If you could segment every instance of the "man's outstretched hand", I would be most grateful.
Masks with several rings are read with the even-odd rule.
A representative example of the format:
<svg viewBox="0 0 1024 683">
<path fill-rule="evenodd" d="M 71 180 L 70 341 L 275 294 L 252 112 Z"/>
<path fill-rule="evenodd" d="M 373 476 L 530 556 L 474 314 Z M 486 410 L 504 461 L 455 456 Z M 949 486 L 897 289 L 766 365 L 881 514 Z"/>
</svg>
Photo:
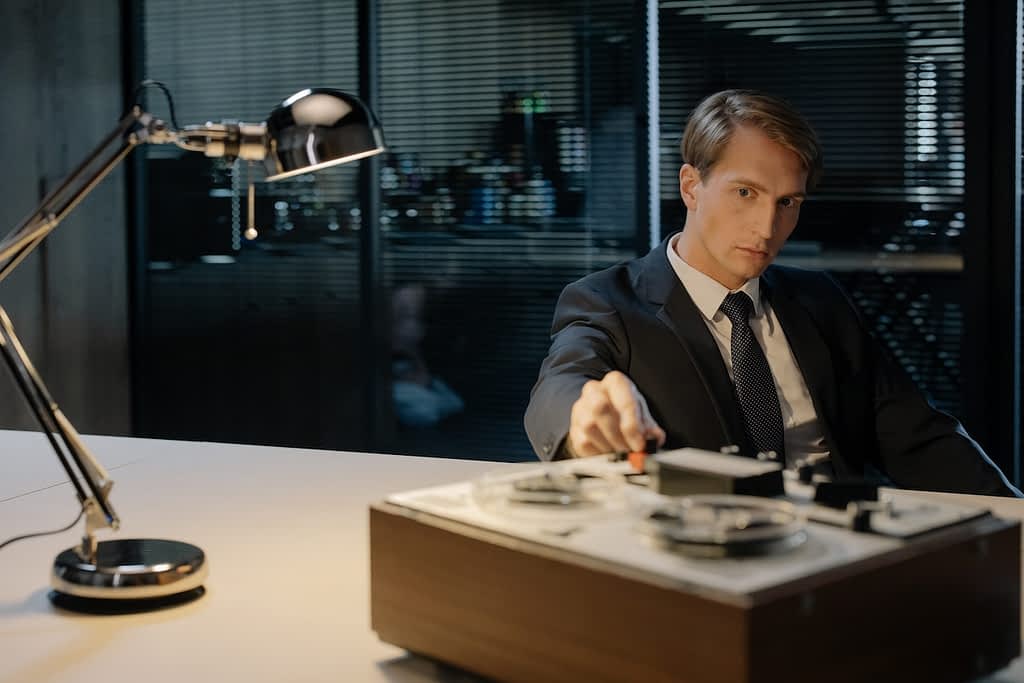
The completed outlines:
<svg viewBox="0 0 1024 683">
<path fill-rule="evenodd" d="M 644 452 L 647 439 L 656 439 L 659 447 L 664 443 L 666 436 L 664 431 L 651 416 L 646 401 L 630 378 L 620 371 L 611 371 L 601 380 L 590 380 L 584 385 L 579 399 L 573 404 L 567 445 L 569 453 L 577 457 L 582 457 L 615 452 Z"/>
</svg>

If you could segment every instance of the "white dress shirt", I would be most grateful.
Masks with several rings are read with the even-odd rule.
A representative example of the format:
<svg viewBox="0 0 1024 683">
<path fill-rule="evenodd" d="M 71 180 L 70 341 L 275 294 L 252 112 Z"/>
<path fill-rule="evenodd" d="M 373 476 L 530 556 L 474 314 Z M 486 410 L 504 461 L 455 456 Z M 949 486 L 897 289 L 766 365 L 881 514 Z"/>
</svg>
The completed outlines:
<svg viewBox="0 0 1024 683">
<path fill-rule="evenodd" d="M 753 316 L 750 323 L 753 334 L 764 352 L 773 377 L 783 419 L 786 459 L 790 463 L 807 456 L 828 454 L 823 433 L 805 381 L 793 355 L 790 345 L 768 301 L 761 297 L 759 277 L 749 280 L 738 290 L 730 290 L 709 276 L 689 265 L 677 254 L 676 245 L 680 235 L 676 235 L 667 245 L 667 254 L 670 264 L 701 313 L 719 349 L 731 380 L 733 376 L 731 357 L 731 338 L 732 324 L 728 317 L 719 309 L 726 296 L 733 291 L 742 291 L 748 295 L 753 303 Z"/>
</svg>

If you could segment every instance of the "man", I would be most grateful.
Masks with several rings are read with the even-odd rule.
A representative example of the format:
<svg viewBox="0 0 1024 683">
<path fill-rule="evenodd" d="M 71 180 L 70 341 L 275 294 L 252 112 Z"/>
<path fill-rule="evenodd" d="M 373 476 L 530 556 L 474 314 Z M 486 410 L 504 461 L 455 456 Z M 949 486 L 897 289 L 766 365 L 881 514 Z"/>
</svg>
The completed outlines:
<svg viewBox="0 0 1024 683">
<path fill-rule="evenodd" d="M 810 456 L 827 459 L 836 478 L 868 476 L 909 488 L 1021 496 L 954 418 L 932 408 L 909 378 L 875 341 L 838 285 L 827 274 L 770 265 L 796 226 L 802 202 L 821 173 L 821 150 L 814 131 L 790 105 L 772 96 L 734 89 L 709 96 L 693 111 L 684 133 L 679 184 L 687 215 L 684 228 L 645 256 L 588 276 L 564 289 L 555 311 L 551 347 L 531 396 L 524 423 L 534 448 L 543 459 L 643 450 L 646 438 L 668 448 L 687 446 L 713 450 L 735 443 L 747 454 L 772 451 L 789 464 Z"/>
</svg>

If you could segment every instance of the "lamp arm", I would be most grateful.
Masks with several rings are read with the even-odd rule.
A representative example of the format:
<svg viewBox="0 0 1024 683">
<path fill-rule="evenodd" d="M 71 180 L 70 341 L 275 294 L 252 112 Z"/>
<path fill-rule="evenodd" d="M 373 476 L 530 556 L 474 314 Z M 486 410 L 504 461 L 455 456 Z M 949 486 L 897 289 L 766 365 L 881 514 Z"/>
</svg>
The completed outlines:
<svg viewBox="0 0 1024 683">
<path fill-rule="evenodd" d="M 6 278 L 134 148 L 143 143 L 165 144 L 171 143 L 190 151 L 202 151 L 208 156 L 233 156 L 254 160 L 263 159 L 266 147 L 266 129 L 264 124 L 208 123 L 203 126 L 190 126 L 179 132 L 136 106 L 118 122 L 115 127 L 61 184 L 49 193 L 29 215 L 0 241 L 0 281 Z M 86 531 L 77 553 L 85 560 L 94 562 L 97 545 L 92 533 L 102 527 L 118 528 L 119 520 L 107 498 L 113 483 L 104 469 L 81 440 L 80 436 L 53 399 L 20 342 L 5 310 L 0 306 L 0 352 L 13 375 L 19 388 L 73 485 L 86 517 Z"/>
<path fill-rule="evenodd" d="M 29 406 L 58 457 L 76 491 L 80 501 L 85 500 L 88 496 L 80 480 L 72 468 L 71 462 L 55 439 L 56 424 L 44 399 L 33 386 L 29 369 L 30 362 L 26 365 L 27 360 L 14 332 L 9 317 L 4 309 L 0 306 L 0 351 Z"/>
<path fill-rule="evenodd" d="M 113 483 L 104 469 L 81 440 L 80 436 L 56 404 L 25 351 L 5 310 L 0 306 L 0 351 L 18 386 L 65 471 L 83 507 L 86 519 L 86 531 L 79 552 L 83 559 L 91 562 L 95 561 L 96 543 L 93 532 L 101 527 L 119 528 L 119 519 L 109 502 L 108 496 Z"/>
<path fill-rule="evenodd" d="M 80 436 L 53 399 L 24 349 L 5 310 L 0 306 L 0 351 L 18 386 L 73 485 L 86 517 L 86 532 L 78 553 L 87 561 L 95 561 L 96 545 L 93 532 L 101 527 L 119 528 L 119 518 L 107 498 L 113 483 L 105 470 L 81 440 Z M 135 106 L 67 178 L 44 198 L 31 214 L 0 241 L 0 280 L 6 278 L 39 244 L 136 146 L 143 142 L 173 142 L 176 135 L 157 119 Z"/>
<path fill-rule="evenodd" d="M 208 123 L 203 126 L 190 126 L 179 132 L 136 106 L 118 122 L 115 127 L 61 184 L 49 193 L 29 215 L 0 241 L 0 281 L 6 278 L 134 148 L 143 143 L 165 144 L 171 143 L 190 151 L 202 151 L 208 156 L 231 156 L 254 160 L 264 159 L 266 147 L 266 129 L 264 124 Z M 86 530 L 77 554 L 85 561 L 95 564 L 97 547 L 94 531 L 108 527 L 117 529 L 121 522 L 107 498 L 113 483 L 104 469 L 82 441 L 81 437 L 53 399 L 20 342 L 5 310 L 0 306 L 0 352 L 14 377 L 19 388 L 74 487 L 85 514 Z"/>
<path fill-rule="evenodd" d="M 33 212 L 0 240 L 0 280 L 5 279 L 136 146 L 144 143 L 173 144 L 188 151 L 202 152 L 207 156 L 267 162 L 267 181 L 290 177 L 383 152 L 383 136 L 375 116 L 358 98 L 331 88 L 307 88 L 283 101 L 263 123 L 213 122 L 176 130 L 135 106 L 68 177 L 42 200 Z M 53 565 L 51 600 L 60 607 L 81 611 L 106 610 L 120 600 L 114 611 L 156 608 L 202 596 L 206 567 L 204 552 L 191 544 L 163 539 L 117 539 L 97 543 L 94 532 L 105 527 L 118 529 L 120 522 L 108 499 L 112 481 L 57 405 L 24 350 L 5 311 L 0 306 L 0 353 L 74 488 L 85 516 L 85 531 L 80 545 L 59 554 Z M 250 225 L 245 235 L 252 240 L 253 186 L 250 175 L 249 190 Z"/>
<path fill-rule="evenodd" d="M 138 132 L 143 129 L 143 118 L 148 116 L 136 108 L 119 122 L 115 128 L 65 180 L 45 197 L 30 215 L 0 241 L 0 280 L 6 278 L 14 269 L 120 162 L 141 140 Z"/>
</svg>

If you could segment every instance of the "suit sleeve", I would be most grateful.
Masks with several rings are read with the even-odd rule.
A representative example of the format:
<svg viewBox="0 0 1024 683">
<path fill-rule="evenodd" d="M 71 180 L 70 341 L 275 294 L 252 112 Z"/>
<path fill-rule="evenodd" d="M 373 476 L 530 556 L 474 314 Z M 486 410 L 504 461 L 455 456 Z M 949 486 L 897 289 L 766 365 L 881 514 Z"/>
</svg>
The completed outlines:
<svg viewBox="0 0 1024 683">
<path fill-rule="evenodd" d="M 883 468 L 897 486 L 915 489 L 1021 497 L 1021 492 L 1012 486 L 1001 471 L 954 417 L 931 406 L 904 371 L 876 344 L 876 378 L 875 382 L 876 426 Z"/>
<path fill-rule="evenodd" d="M 873 382 L 873 397 L 876 435 L 878 448 L 876 464 L 895 485 L 902 488 L 1021 497 L 1021 492 L 1014 487 L 978 444 L 954 417 L 933 407 L 914 382 L 881 344 L 868 331 L 852 303 L 845 299 L 845 305 L 854 311 Z M 846 294 L 833 283 L 844 299 Z"/>
<path fill-rule="evenodd" d="M 548 354 L 541 366 L 538 379 L 532 391 L 524 422 L 528 436 L 535 451 L 541 459 L 549 460 L 560 456 L 562 444 L 568 432 L 572 405 L 579 398 L 583 385 L 591 379 L 599 380 L 610 371 L 616 369 L 625 370 L 628 357 L 628 343 L 620 315 L 590 277 L 565 287 L 557 303 L 551 333 L 551 343 Z"/>
</svg>

